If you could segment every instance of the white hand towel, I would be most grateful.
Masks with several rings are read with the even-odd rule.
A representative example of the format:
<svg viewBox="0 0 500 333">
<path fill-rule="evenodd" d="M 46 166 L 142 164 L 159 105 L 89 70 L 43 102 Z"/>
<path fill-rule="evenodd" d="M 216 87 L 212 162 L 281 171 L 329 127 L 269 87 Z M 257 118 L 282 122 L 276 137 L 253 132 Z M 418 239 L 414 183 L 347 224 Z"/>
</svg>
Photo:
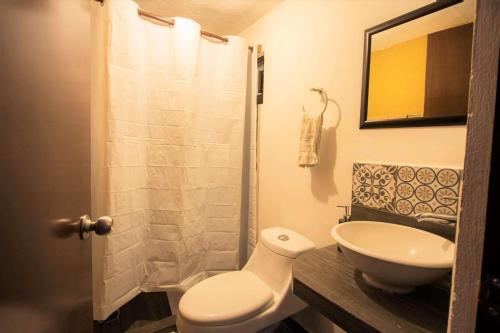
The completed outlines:
<svg viewBox="0 0 500 333">
<path fill-rule="evenodd" d="M 299 167 L 312 167 L 319 162 L 319 153 L 321 137 L 323 118 L 323 114 L 311 115 L 306 112 L 304 112 L 301 129 L 299 154 L 298 163 Z"/>
</svg>

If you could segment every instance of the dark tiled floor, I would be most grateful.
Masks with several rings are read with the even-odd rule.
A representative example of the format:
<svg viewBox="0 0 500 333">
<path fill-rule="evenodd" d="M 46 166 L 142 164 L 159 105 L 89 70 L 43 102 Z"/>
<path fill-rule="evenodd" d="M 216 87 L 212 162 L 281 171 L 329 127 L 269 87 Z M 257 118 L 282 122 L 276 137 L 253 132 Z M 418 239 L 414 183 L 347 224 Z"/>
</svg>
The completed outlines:
<svg viewBox="0 0 500 333">
<path fill-rule="evenodd" d="M 163 324 L 164 317 L 168 319 L 171 313 L 167 297 L 165 292 L 156 292 L 152 293 L 142 293 L 137 296 L 126 304 L 120 308 L 119 312 L 113 313 L 107 320 L 100 322 L 94 321 L 94 333 L 120 333 L 127 332 L 133 327 L 146 326 L 149 331 L 137 331 L 140 332 L 154 332 L 155 324 L 162 325 L 157 329 L 162 329 L 175 324 L 175 320 L 168 325 Z M 152 329 L 149 328 L 151 325 Z"/>
<path fill-rule="evenodd" d="M 154 321 L 148 321 L 144 320 L 136 321 L 125 333 L 177 333 L 177 330 L 175 326 L 175 316 L 169 316 L 169 317 L 162 319 Z"/>
<path fill-rule="evenodd" d="M 125 333 L 177 333 L 177 330 L 175 326 L 175 317 L 171 316 L 160 320 L 154 321 L 138 321 L 133 324 Z M 292 320 L 288 319 L 280 323 L 280 326 L 273 333 L 307 333 L 307 331 L 305 330 Z"/>
<path fill-rule="evenodd" d="M 175 317 L 171 315 L 169 304 L 165 292 L 158 292 L 156 293 L 142 293 L 120 308 L 120 311 L 110 316 L 109 321 L 100 322 L 94 321 L 94 333 L 178 333 L 175 324 Z M 308 333 L 300 326 L 294 320 L 287 318 L 281 322 L 279 326 L 273 333 Z M 116 317 L 113 321 L 113 316 Z"/>
</svg>

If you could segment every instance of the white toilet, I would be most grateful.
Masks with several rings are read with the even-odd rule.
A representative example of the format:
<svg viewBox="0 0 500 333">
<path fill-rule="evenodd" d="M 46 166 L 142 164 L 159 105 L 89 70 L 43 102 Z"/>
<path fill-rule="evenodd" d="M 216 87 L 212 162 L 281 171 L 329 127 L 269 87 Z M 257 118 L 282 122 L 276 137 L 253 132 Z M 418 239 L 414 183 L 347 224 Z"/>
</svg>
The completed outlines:
<svg viewBox="0 0 500 333">
<path fill-rule="evenodd" d="M 253 333 L 270 326 L 295 313 L 306 307 L 306 304 L 292 294 L 292 263 L 295 258 L 307 251 L 315 248 L 314 243 L 303 236 L 288 229 L 277 227 L 262 230 L 260 240 L 248 262 L 242 270 L 220 274 L 209 278 L 199 283 L 187 291 L 180 300 L 177 318 L 177 327 L 180 333 Z"/>
</svg>

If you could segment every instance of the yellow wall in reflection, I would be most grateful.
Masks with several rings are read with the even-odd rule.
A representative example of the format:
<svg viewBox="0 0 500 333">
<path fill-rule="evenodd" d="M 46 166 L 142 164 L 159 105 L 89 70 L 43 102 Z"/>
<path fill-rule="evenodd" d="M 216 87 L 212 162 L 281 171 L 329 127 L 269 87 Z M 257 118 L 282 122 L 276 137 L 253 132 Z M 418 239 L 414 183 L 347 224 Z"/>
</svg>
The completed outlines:
<svg viewBox="0 0 500 333">
<path fill-rule="evenodd" d="M 368 101 L 368 120 L 400 118 L 423 116 L 424 108 L 426 64 L 427 48 L 427 35 L 419 38 L 401 43 L 385 49 L 372 52 L 371 57 L 370 75 Z"/>
</svg>

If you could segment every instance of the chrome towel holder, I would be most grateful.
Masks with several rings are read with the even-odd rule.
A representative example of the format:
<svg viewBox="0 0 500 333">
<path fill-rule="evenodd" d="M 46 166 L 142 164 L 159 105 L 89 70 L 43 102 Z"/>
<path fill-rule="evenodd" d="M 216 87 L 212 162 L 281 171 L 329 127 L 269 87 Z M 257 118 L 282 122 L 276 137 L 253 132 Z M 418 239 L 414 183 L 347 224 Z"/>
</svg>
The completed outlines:
<svg viewBox="0 0 500 333">
<path fill-rule="evenodd" d="M 324 98 L 324 102 L 325 104 L 323 109 L 321 113 L 321 115 L 323 115 L 327 108 L 328 104 L 328 96 L 326 92 L 323 88 L 311 88 L 310 91 L 316 92 L 320 94 L 321 94 L 322 98 Z M 305 108 L 303 104 L 302 106 L 303 112 L 305 112 Z"/>
</svg>

